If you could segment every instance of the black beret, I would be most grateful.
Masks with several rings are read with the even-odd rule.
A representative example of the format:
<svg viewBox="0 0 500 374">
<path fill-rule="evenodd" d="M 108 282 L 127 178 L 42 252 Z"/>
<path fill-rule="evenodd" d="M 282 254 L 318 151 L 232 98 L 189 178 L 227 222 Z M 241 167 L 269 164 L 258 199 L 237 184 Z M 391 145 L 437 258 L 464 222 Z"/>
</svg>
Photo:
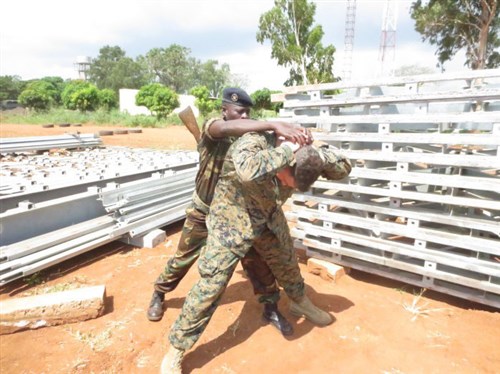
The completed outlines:
<svg viewBox="0 0 500 374">
<path fill-rule="evenodd" d="M 222 100 L 223 102 L 233 104 L 239 106 L 246 107 L 250 107 L 254 105 L 254 104 L 250 96 L 242 89 L 233 87 L 223 89 L 223 95 Z"/>
</svg>

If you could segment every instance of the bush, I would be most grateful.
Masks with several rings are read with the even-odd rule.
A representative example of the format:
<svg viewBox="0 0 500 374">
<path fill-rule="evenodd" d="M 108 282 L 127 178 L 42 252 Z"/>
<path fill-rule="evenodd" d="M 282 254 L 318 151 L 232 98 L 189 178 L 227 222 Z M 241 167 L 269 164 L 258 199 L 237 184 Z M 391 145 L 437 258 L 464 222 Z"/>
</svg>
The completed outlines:
<svg viewBox="0 0 500 374">
<path fill-rule="evenodd" d="M 58 93 L 52 84 L 44 81 L 34 81 L 27 86 L 26 89 L 21 92 L 18 99 L 19 103 L 27 108 L 36 110 L 37 111 L 45 111 L 49 109 L 55 101 L 55 97 Z"/>
<path fill-rule="evenodd" d="M 251 94 L 252 99 L 254 102 L 254 109 L 257 111 L 267 110 L 271 110 L 278 114 L 280 107 L 281 109 L 284 103 L 271 103 L 271 94 L 279 92 L 280 91 L 271 91 L 266 88 L 262 88 L 264 89 L 258 90 Z"/>
<path fill-rule="evenodd" d="M 189 93 L 195 97 L 195 105 L 199 110 L 201 115 L 205 117 L 216 110 L 217 102 L 210 97 L 209 89 L 205 86 L 197 86 L 192 88 Z"/>
<path fill-rule="evenodd" d="M 64 89 L 61 95 L 62 105 L 67 109 L 73 110 L 77 109 L 75 101 L 73 95 L 78 91 L 86 88 L 92 85 L 87 82 L 80 80 L 75 80 L 68 83 Z"/>
<path fill-rule="evenodd" d="M 136 105 L 147 107 L 150 111 L 156 115 L 158 119 L 166 118 L 173 110 L 179 106 L 179 102 L 178 95 L 170 89 L 158 83 L 154 83 L 142 87 L 136 96 Z"/>
<path fill-rule="evenodd" d="M 101 89 L 103 90 L 99 90 L 98 94 L 99 100 L 99 104 L 100 108 L 101 108 L 108 111 L 118 106 L 118 99 L 116 94 L 113 90 L 109 89 Z"/>
</svg>

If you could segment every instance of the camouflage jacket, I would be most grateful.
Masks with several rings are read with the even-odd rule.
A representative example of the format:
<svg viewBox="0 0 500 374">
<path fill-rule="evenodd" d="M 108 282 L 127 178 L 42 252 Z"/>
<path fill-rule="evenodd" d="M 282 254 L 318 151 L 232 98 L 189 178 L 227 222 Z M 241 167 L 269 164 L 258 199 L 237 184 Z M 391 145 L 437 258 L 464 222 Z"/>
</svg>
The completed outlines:
<svg viewBox="0 0 500 374">
<path fill-rule="evenodd" d="M 352 166 L 350 162 L 338 149 L 334 148 L 324 147 L 319 148 L 319 152 L 324 162 L 324 167 L 321 176 L 327 179 L 332 180 L 337 180 L 342 179 L 349 175 L 352 169 Z"/>
<path fill-rule="evenodd" d="M 231 249 L 237 256 L 244 256 L 252 244 L 253 239 L 259 236 L 264 230 L 269 229 L 281 240 L 282 235 L 289 235 L 288 225 L 281 206 L 294 190 L 281 185 L 276 177 L 277 172 L 290 164 L 293 160 L 293 152 L 287 147 L 275 147 L 275 137 L 273 133 L 261 132 L 263 133 L 250 132 L 237 139 L 228 150 L 219 181 L 216 187 L 207 222 L 210 235 L 216 238 L 220 245 Z"/>
<path fill-rule="evenodd" d="M 259 236 L 267 229 L 271 230 L 282 243 L 289 243 L 289 231 L 288 224 L 281 207 L 295 190 L 282 185 L 276 176 L 277 172 L 294 162 L 293 152 L 287 147 L 275 147 L 276 141 L 275 134 L 266 132 L 249 132 L 235 141 L 228 150 L 210 208 L 210 213 L 207 220 L 207 225 L 210 235 L 221 245 L 230 249 L 239 256 L 244 256 L 252 244 L 253 239 Z M 345 178 L 351 172 L 351 163 L 338 150 L 325 148 L 319 150 L 324 163 L 322 176 L 333 180 Z"/>
</svg>

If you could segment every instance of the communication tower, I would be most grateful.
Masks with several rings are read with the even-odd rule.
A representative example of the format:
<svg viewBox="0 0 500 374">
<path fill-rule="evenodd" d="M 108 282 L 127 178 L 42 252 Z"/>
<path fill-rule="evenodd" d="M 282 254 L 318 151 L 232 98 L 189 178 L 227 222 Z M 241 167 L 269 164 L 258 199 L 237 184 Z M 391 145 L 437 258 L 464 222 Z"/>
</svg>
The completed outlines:
<svg viewBox="0 0 500 374">
<path fill-rule="evenodd" d="M 345 25 L 344 52 L 343 79 L 343 80 L 347 81 L 351 80 L 352 68 L 352 61 L 355 27 L 356 4 L 356 0 L 347 0 L 347 5 Z"/>
<path fill-rule="evenodd" d="M 381 76 L 392 75 L 394 74 L 395 51 L 396 39 L 397 13 L 397 0 L 386 0 L 384 10 L 379 52 L 379 71 Z"/>
<path fill-rule="evenodd" d="M 91 62 L 91 58 L 87 56 L 78 56 L 75 63 L 75 67 L 78 73 L 78 79 L 83 80 L 85 81 L 87 78 L 87 74 L 90 67 Z"/>
</svg>

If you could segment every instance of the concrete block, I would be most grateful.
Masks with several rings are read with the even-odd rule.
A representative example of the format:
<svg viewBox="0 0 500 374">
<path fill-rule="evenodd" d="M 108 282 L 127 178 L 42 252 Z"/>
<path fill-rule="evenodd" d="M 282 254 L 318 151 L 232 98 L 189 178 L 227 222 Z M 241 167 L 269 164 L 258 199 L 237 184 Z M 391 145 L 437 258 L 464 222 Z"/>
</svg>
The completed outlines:
<svg viewBox="0 0 500 374">
<path fill-rule="evenodd" d="M 142 236 L 138 236 L 133 238 L 129 237 L 122 238 L 121 241 L 134 246 L 142 248 L 153 248 L 166 240 L 166 235 L 165 231 L 159 229 L 155 229 Z"/>
<path fill-rule="evenodd" d="M 307 270 L 311 273 L 319 276 L 323 279 L 334 282 L 335 283 L 347 272 L 345 268 L 327 261 L 313 258 L 309 258 L 307 261 Z"/>
<path fill-rule="evenodd" d="M 72 290 L 4 300 L 0 302 L 0 335 L 24 330 L 78 322 L 98 317 L 104 313 L 105 285 L 100 285 Z"/>
</svg>

